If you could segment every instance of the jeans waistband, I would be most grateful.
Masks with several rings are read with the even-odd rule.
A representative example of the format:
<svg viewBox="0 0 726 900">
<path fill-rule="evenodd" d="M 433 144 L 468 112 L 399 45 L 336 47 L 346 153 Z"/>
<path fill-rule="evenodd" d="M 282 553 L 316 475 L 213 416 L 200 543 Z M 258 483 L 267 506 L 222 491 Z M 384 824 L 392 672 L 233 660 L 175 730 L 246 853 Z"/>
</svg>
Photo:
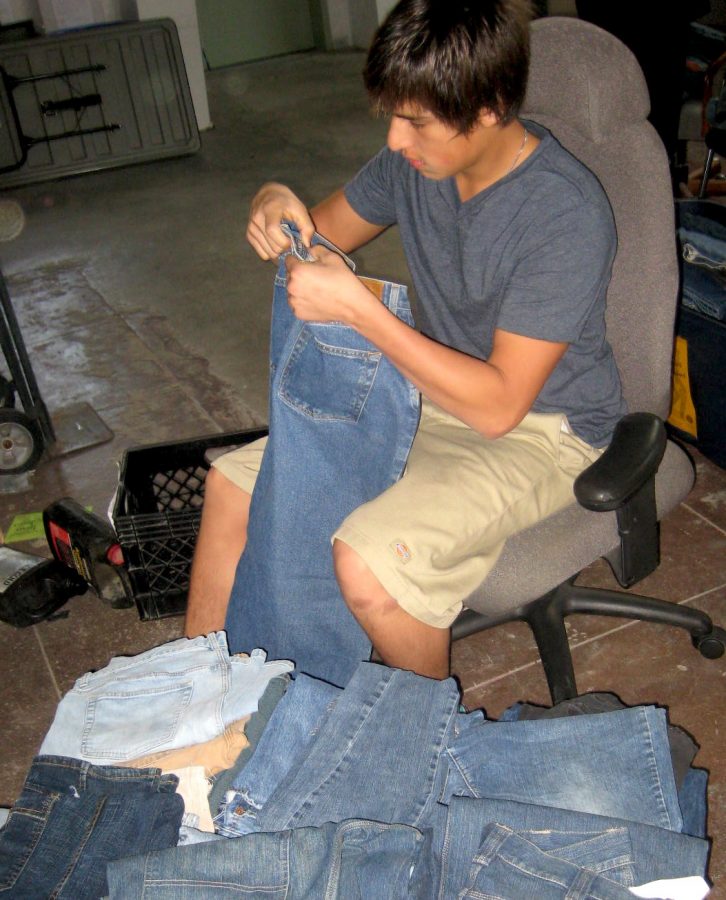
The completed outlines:
<svg viewBox="0 0 726 900">
<path fill-rule="evenodd" d="M 310 262 L 315 261 L 313 256 L 300 237 L 297 227 L 292 223 L 286 222 L 282 222 L 280 227 L 283 232 L 291 241 L 291 247 L 290 252 L 302 261 Z M 342 251 L 336 246 L 321 235 L 315 232 L 312 242 L 313 245 L 321 245 L 338 254 L 346 263 L 353 272 L 356 268 L 355 263 Z"/>
<path fill-rule="evenodd" d="M 413 324 L 411 305 L 408 299 L 407 288 L 403 285 L 385 280 L 364 276 L 359 278 L 391 312 L 409 323 Z M 290 252 L 299 259 L 306 262 L 314 261 L 314 257 L 303 243 L 296 227 L 291 223 L 283 222 L 280 227 L 283 232 L 288 236 L 291 242 Z M 356 268 L 355 263 L 341 250 L 321 235 L 316 232 L 313 237 L 312 244 L 324 246 L 339 255 L 354 272 Z"/>
<path fill-rule="evenodd" d="M 229 668 L 233 661 L 229 653 L 226 634 L 222 631 L 191 639 L 183 638 L 168 642 L 136 655 L 113 657 L 103 669 L 84 674 L 75 683 L 73 692 L 97 691 L 105 683 L 114 684 L 122 678 L 154 676 L 161 674 L 192 672 L 200 672 L 217 668 L 223 670 Z M 253 656 L 263 651 L 253 651 Z"/>
<path fill-rule="evenodd" d="M 169 774 L 162 774 L 160 769 L 150 768 L 139 769 L 111 766 L 101 766 L 68 757 L 46 755 L 34 758 L 25 783 L 30 787 L 65 793 L 72 789 L 80 792 L 93 788 L 100 789 L 106 794 L 118 791 L 126 794 L 135 787 L 141 790 L 150 790 L 161 793 L 174 793 L 178 784 L 177 776 Z"/>
</svg>

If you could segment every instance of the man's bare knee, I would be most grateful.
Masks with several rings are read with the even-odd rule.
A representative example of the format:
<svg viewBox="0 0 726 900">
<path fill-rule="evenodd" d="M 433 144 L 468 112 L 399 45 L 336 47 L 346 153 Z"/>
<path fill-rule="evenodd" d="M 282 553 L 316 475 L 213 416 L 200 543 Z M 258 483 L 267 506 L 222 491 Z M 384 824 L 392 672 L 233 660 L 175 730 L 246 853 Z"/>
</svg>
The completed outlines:
<svg viewBox="0 0 726 900">
<path fill-rule="evenodd" d="M 397 608 L 398 604 L 387 592 L 358 553 L 346 543 L 336 539 L 333 544 L 333 558 L 336 577 L 346 603 L 351 611 L 355 614 L 385 613 Z"/>
</svg>

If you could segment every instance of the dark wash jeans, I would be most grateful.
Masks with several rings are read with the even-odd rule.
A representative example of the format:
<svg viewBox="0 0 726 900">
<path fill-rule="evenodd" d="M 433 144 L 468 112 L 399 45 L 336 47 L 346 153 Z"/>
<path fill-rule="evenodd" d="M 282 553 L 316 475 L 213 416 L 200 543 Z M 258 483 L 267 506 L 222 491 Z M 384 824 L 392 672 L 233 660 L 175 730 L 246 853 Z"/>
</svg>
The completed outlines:
<svg viewBox="0 0 726 900">
<path fill-rule="evenodd" d="M 109 861 L 150 851 L 171 848 L 176 845 L 185 802 L 175 791 L 178 780 L 174 775 L 160 775 L 158 769 L 139 769 L 99 766 L 65 757 L 39 756 L 33 761 L 22 790 L 0 835 L 0 897 L 25 898 L 67 898 L 71 900 L 96 900 L 107 893 L 106 866 Z"/>
<path fill-rule="evenodd" d="M 285 256 L 280 259 L 274 290 L 271 339 L 270 435 L 252 497 L 246 548 L 238 564 L 225 625 L 232 653 L 262 647 L 271 659 L 291 659 L 299 671 L 343 687 L 370 652 L 368 638 L 347 609 L 334 576 L 330 538 L 345 517 L 357 507 L 379 495 L 401 476 L 419 422 L 418 392 L 373 345 L 351 328 L 338 323 L 302 322 L 294 316 L 287 302 Z M 405 286 L 376 281 L 383 304 L 403 322 L 414 324 Z M 304 247 L 299 246 L 297 255 L 304 257 Z"/>
</svg>

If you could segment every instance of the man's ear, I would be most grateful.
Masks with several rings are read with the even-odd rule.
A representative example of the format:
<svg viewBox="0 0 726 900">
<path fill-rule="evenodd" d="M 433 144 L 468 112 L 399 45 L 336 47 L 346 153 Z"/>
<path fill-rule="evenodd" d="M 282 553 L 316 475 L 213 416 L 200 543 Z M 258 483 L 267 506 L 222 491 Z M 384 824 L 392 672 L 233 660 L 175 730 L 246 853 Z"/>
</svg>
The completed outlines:
<svg viewBox="0 0 726 900">
<path fill-rule="evenodd" d="M 484 127 L 493 127 L 499 124 L 499 116 L 493 111 L 485 108 L 480 111 L 478 119 L 479 124 Z"/>
</svg>

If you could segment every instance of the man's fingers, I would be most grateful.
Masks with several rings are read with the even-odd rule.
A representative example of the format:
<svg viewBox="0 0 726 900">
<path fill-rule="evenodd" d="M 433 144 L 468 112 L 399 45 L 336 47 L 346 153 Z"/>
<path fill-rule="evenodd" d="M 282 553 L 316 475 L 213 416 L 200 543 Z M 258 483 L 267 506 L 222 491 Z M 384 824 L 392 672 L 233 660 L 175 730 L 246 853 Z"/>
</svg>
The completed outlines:
<svg viewBox="0 0 726 900">
<path fill-rule="evenodd" d="M 270 233 L 255 222 L 251 221 L 247 230 L 247 239 L 261 258 L 265 260 L 273 259 L 277 257 L 289 247 L 289 242 L 283 232 L 279 230 L 279 225 L 269 230 L 273 233 Z M 275 231 L 279 231 L 279 238 L 275 235 Z"/>
</svg>

